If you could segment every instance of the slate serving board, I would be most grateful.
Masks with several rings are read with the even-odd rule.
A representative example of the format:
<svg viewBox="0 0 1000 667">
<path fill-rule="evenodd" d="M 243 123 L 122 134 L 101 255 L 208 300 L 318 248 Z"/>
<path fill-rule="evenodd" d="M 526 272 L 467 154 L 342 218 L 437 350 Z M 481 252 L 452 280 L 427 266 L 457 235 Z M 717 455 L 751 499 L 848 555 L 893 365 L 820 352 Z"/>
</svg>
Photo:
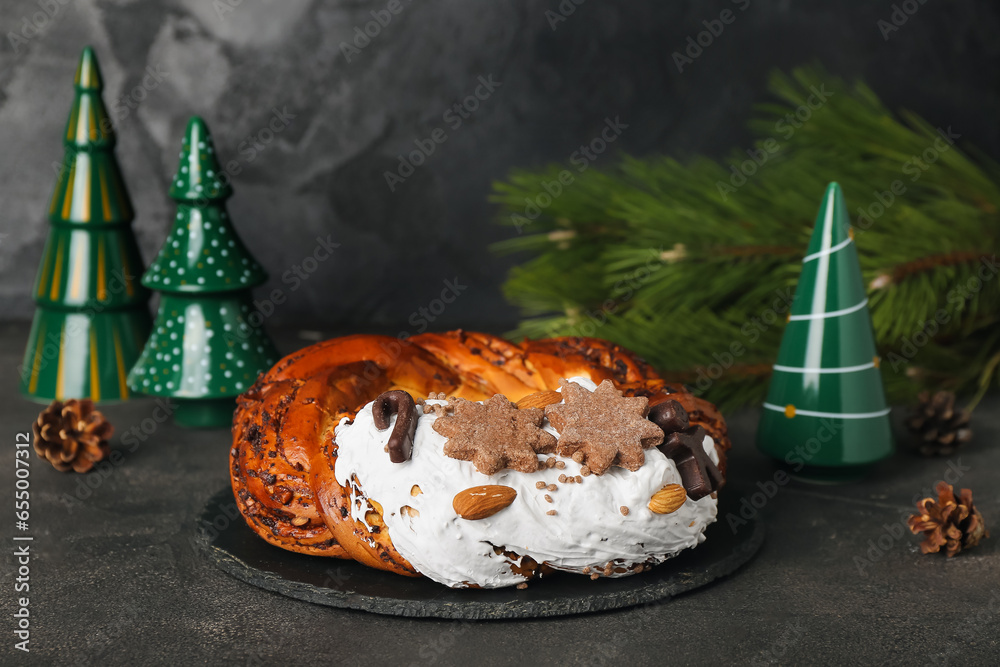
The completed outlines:
<svg viewBox="0 0 1000 667">
<path fill-rule="evenodd" d="M 377 570 L 350 561 L 292 553 L 268 544 L 253 533 L 236 511 L 231 490 L 227 487 L 210 498 L 199 518 L 198 543 L 212 563 L 230 575 L 257 587 L 313 603 L 394 616 L 481 620 L 560 616 L 597 612 L 662 601 L 700 587 L 732 573 L 752 558 L 764 541 L 764 526 L 758 519 L 750 520 L 734 533 L 722 519 L 707 528 L 706 542 L 645 573 L 620 579 L 590 580 L 582 575 L 558 574 L 530 583 L 527 589 L 508 588 L 493 590 L 450 589 L 425 578 L 409 578 Z M 735 500 L 721 493 L 719 519 L 735 508 Z"/>
</svg>

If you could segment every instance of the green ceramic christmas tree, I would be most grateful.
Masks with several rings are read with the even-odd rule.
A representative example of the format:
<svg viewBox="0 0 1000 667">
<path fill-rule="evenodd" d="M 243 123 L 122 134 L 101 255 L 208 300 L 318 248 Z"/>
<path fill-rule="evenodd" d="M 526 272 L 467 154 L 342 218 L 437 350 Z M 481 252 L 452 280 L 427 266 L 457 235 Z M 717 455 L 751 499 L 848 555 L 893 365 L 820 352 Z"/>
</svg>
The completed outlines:
<svg viewBox="0 0 1000 667">
<path fill-rule="evenodd" d="M 831 183 L 827 188 L 805 258 L 758 431 L 757 442 L 761 451 L 783 461 L 805 476 L 835 479 L 856 476 L 867 466 L 891 454 L 893 448 L 887 407 L 864 285 L 844 198 L 838 183 Z"/>
<path fill-rule="evenodd" d="M 141 282 L 162 294 L 153 332 L 141 356 L 129 375 L 129 384 L 135 391 L 174 399 L 176 422 L 191 427 L 224 427 L 230 425 L 237 395 L 248 389 L 261 371 L 268 369 L 276 360 L 275 348 L 264 332 L 250 323 L 251 288 L 265 282 L 268 276 L 251 256 L 232 226 L 224 202 L 233 194 L 225 174 L 221 171 L 207 127 L 202 118 L 194 117 L 188 122 L 178 170 L 168 195 L 178 204 L 171 232 Z"/>
<path fill-rule="evenodd" d="M 102 79 L 93 49 L 84 48 L 76 71 L 74 99 L 64 137 L 65 152 L 48 213 L 51 226 L 33 292 L 37 307 L 21 370 L 21 391 L 30 398 L 46 402 L 56 399 L 89 397 L 100 402 L 126 399 L 129 394 L 126 377 L 150 331 L 149 293 L 139 282 L 143 262 L 130 225 L 134 213 L 114 155 L 115 135 L 101 96 Z"/>
</svg>

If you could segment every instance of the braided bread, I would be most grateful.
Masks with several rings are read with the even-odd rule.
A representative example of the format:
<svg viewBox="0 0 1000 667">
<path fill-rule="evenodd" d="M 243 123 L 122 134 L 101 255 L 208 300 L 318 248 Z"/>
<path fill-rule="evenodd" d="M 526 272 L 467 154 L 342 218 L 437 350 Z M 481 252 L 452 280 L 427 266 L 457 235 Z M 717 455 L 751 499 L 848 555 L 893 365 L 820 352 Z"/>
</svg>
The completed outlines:
<svg viewBox="0 0 1000 667">
<path fill-rule="evenodd" d="M 345 469 L 343 443 L 350 442 L 352 454 L 368 446 L 366 438 L 382 438 L 373 402 L 386 392 L 401 390 L 420 403 L 413 431 L 414 461 L 394 464 L 378 444 L 387 472 L 376 473 L 381 480 L 406 465 L 415 464 L 426 442 L 446 440 L 433 431 L 434 416 L 445 414 L 444 396 L 471 401 L 486 401 L 498 393 L 515 403 L 539 392 L 559 390 L 567 378 L 578 378 L 581 384 L 609 382 L 625 397 L 644 397 L 651 408 L 672 399 L 681 405 L 693 427 L 701 426 L 707 434 L 704 447 L 723 476 L 725 472 L 725 455 L 730 445 L 723 419 L 715 407 L 679 386 L 666 383 L 644 362 L 617 345 L 591 338 L 559 338 L 514 344 L 492 335 L 461 331 L 417 335 L 406 340 L 374 335 L 356 335 L 333 339 L 306 348 L 281 360 L 237 400 L 230 460 L 231 482 L 237 505 L 250 528 L 269 543 L 294 552 L 351 559 L 370 566 L 408 576 L 427 575 L 451 585 L 510 585 L 555 569 L 592 572 L 592 566 L 562 567 L 556 558 L 539 561 L 508 544 L 488 543 L 502 565 L 503 575 L 482 580 L 430 574 L 431 567 L 412 563 L 424 560 L 409 546 L 410 558 L 404 557 L 392 540 L 403 514 L 415 512 L 411 506 L 384 507 L 364 489 L 376 480 L 360 478 L 358 465 Z M 661 480 L 677 478 L 677 466 L 655 448 L 647 450 L 647 463 L 636 474 L 614 467 L 615 475 L 655 474 Z M 715 519 L 715 493 L 696 504 L 698 522 L 683 546 L 692 546 L 703 538 L 704 525 Z M 523 474 L 508 470 L 486 478 L 467 461 L 446 460 L 485 486 Z M 596 574 L 627 575 L 663 558 L 651 558 L 625 563 L 612 559 Z M 445 482 L 438 478 L 412 485 L 414 494 L 450 484 L 459 473 L 447 473 Z M 629 477 L 615 483 L 610 472 L 599 478 L 623 488 L 637 484 Z M 572 491 L 579 498 L 595 477 Z M 567 460 L 564 465 L 581 469 L 576 460 Z"/>
</svg>

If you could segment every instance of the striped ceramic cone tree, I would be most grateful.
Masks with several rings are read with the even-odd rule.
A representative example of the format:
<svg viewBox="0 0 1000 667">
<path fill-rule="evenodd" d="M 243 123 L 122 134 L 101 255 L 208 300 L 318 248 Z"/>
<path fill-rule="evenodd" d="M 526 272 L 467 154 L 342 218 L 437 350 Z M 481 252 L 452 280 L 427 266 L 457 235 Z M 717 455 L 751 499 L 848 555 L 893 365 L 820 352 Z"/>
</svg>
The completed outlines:
<svg viewBox="0 0 1000 667">
<path fill-rule="evenodd" d="M 74 100 L 64 136 L 65 152 L 48 213 L 51 226 L 33 292 L 37 307 L 21 371 L 21 390 L 27 397 L 47 402 L 54 399 L 89 397 L 96 401 L 122 400 L 129 396 L 126 377 L 149 332 L 148 292 L 138 281 L 143 268 L 141 256 L 130 224 L 134 213 L 114 155 L 115 135 L 101 97 L 102 80 L 95 54 L 89 46 L 83 50 L 76 73 Z"/>
<path fill-rule="evenodd" d="M 267 274 L 252 257 L 236 233 L 226 210 L 225 201 L 233 194 L 226 175 L 221 170 L 207 126 L 201 118 L 195 116 L 188 123 L 178 169 L 169 193 L 178 206 L 171 232 L 141 282 L 162 295 L 153 331 L 141 356 L 129 375 L 129 384 L 137 392 L 175 399 L 175 418 L 180 425 L 196 427 L 220 427 L 230 425 L 237 395 L 250 388 L 259 373 L 273 365 L 277 356 L 273 344 L 251 316 L 251 289 L 267 280 Z"/>
<path fill-rule="evenodd" d="M 797 471 L 806 467 L 815 472 L 863 466 L 888 456 L 893 448 L 887 407 L 862 275 L 844 198 L 838 183 L 829 184 L 818 214 L 783 337 L 757 435 L 758 446 L 762 451 L 793 466 Z"/>
</svg>

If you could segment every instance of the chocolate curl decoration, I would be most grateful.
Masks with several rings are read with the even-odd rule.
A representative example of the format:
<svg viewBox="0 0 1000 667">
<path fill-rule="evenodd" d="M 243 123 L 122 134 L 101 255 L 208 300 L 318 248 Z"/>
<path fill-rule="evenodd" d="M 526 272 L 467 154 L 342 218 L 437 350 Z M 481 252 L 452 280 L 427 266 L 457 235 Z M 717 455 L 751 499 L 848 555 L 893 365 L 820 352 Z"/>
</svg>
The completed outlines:
<svg viewBox="0 0 1000 667">
<path fill-rule="evenodd" d="M 683 406 L 677 401 L 673 400 L 667 400 L 650 408 L 647 418 L 657 424 L 666 434 L 687 429 L 689 426 L 689 418 L 687 413 Z"/>
<path fill-rule="evenodd" d="M 390 461 L 394 463 L 401 463 L 410 459 L 413 443 L 411 433 L 415 412 L 415 404 L 411 395 L 401 390 L 394 390 L 381 393 L 375 400 L 372 409 L 373 420 L 377 429 L 384 430 L 389 427 L 390 419 L 394 413 L 397 417 L 396 422 L 387 444 Z"/>
<path fill-rule="evenodd" d="M 722 485 L 722 475 L 715 464 L 704 450 L 703 443 L 706 433 L 703 427 L 699 426 L 691 428 L 687 412 L 679 402 L 672 400 L 667 400 L 652 407 L 647 417 L 665 431 L 665 439 L 659 449 L 675 462 L 688 495 L 693 500 L 697 500 L 717 490 Z"/>
<path fill-rule="evenodd" d="M 682 482 L 691 500 L 697 500 L 717 490 L 722 485 L 722 475 L 702 446 L 706 433 L 703 427 L 697 426 L 689 429 L 668 434 L 660 448 L 663 453 L 674 461 L 682 478 Z"/>
</svg>

